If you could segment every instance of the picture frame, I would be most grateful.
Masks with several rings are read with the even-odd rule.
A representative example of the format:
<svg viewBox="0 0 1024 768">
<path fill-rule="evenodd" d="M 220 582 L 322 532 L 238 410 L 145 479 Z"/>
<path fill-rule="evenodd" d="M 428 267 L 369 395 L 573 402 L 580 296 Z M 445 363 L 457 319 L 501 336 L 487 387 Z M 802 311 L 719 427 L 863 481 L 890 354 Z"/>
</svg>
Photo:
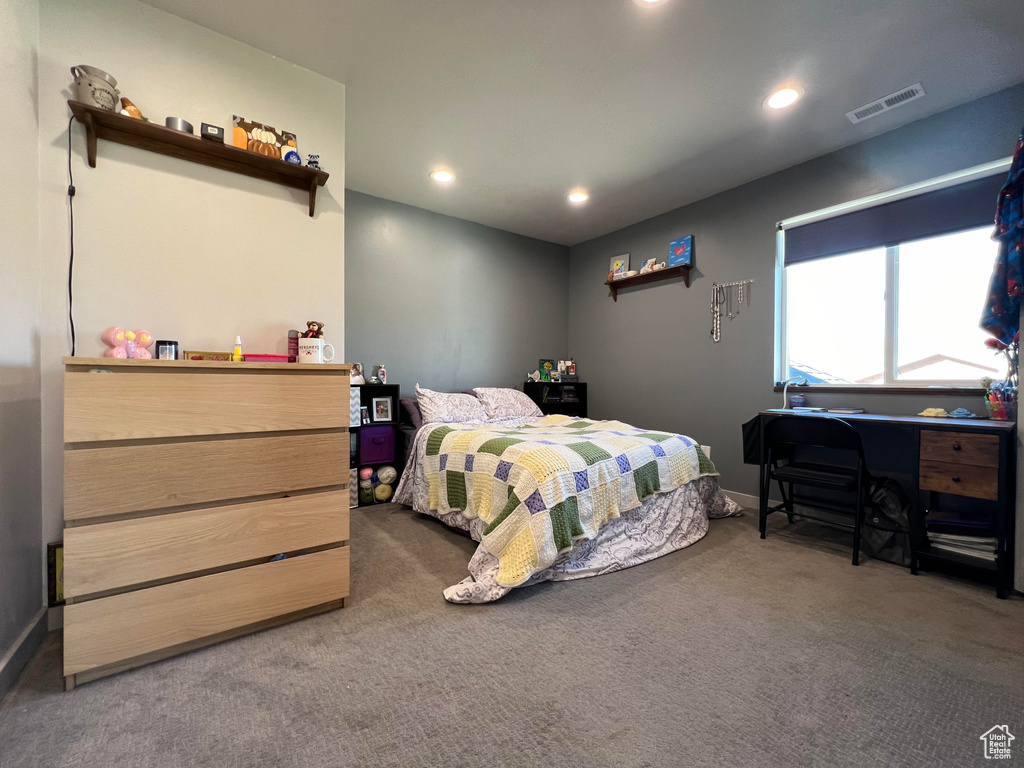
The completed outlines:
<svg viewBox="0 0 1024 768">
<path fill-rule="evenodd" d="M 556 367 L 556 361 L 553 359 L 540 359 L 538 367 L 541 376 L 540 380 L 546 382 L 550 382 L 552 372 L 557 370 Z"/>
<path fill-rule="evenodd" d="M 612 274 L 613 279 L 620 277 L 629 271 L 629 266 L 630 254 L 627 253 L 612 257 L 610 260 L 609 270 Z"/>
<path fill-rule="evenodd" d="M 691 265 L 693 253 L 693 235 L 689 235 L 684 237 L 673 240 L 670 244 L 668 266 Z"/>
<path fill-rule="evenodd" d="M 361 406 L 360 410 L 361 418 L 362 425 L 368 425 L 371 423 L 370 420 L 369 409 L 365 406 Z"/>
<path fill-rule="evenodd" d="M 393 421 L 392 414 L 392 398 L 388 396 L 383 397 L 376 397 L 372 398 L 372 404 L 373 408 L 372 415 L 373 422 L 389 422 Z"/>
</svg>

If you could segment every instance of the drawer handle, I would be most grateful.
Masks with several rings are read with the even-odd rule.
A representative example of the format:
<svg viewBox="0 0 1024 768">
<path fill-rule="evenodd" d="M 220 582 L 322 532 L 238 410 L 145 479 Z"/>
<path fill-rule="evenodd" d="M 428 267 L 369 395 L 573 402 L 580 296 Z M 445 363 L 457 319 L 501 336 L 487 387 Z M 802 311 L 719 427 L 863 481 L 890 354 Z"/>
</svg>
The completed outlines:
<svg viewBox="0 0 1024 768">
<path fill-rule="evenodd" d="M 951 479 L 952 479 L 953 482 L 957 483 L 961 482 L 961 478 L 957 475 L 953 475 Z"/>
<path fill-rule="evenodd" d="M 961 445 L 958 441 L 953 444 L 953 450 L 956 451 L 960 451 L 961 449 Z"/>
</svg>

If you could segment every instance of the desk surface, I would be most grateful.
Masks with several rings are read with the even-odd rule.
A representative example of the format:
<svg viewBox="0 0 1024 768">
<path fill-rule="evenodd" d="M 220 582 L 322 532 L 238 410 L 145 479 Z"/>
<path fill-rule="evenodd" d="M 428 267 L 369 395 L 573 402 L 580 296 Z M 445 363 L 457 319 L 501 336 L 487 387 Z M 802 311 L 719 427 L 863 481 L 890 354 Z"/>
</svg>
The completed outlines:
<svg viewBox="0 0 1024 768">
<path fill-rule="evenodd" d="M 783 415 L 837 418 L 849 422 L 868 422 L 917 426 L 926 428 L 965 429 L 980 432 L 1012 432 L 1016 426 L 1016 422 L 985 419 L 972 419 L 942 418 L 915 416 L 900 416 L 864 413 L 851 414 L 820 412 L 803 412 L 786 409 L 768 409 L 760 411 L 758 415 Z"/>
</svg>

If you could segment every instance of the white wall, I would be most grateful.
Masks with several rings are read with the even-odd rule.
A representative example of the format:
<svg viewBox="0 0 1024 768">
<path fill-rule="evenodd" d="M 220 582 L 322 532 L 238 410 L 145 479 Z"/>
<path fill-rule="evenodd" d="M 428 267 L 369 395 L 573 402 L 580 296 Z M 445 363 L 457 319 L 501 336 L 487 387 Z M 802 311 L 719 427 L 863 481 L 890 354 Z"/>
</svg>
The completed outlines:
<svg viewBox="0 0 1024 768">
<path fill-rule="evenodd" d="M 171 114 L 189 119 L 197 130 L 203 120 L 229 129 L 233 113 L 297 133 L 300 153 L 317 152 L 331 178 L 318 194 L 316 218 L 309 218 L 306 196 L 294 189 L 100 140 L 96 169 L 86 166 L 83 126 L 72 124 L 75 213 L 74 315 L 80 356 L 101 353 L 100 332 L 109 325 L 148 329 L 157 338 L 177 339 L 187 349 L 228 349 L 239 333 L 248 352 L 285 352 L 287 330 L 314 318 L 326 323 L 326 335 L 344 359 L 344 85 L 133 0 L 47 0 L 41 7 L 39 73 L 42 283 L 42 368 L 43 532 L 46 540 L 60 538 L 62 527 L 62 356 L 69 353 L 66 288 L 68 252 L 67 135 L 72 64 L 90 64 L 117 77 L 120 90 L 156 122 Z"/>
<path fill-rule="evenodd" d="M 0 658 L 43 604 L 40 500 L 39 287 L 39 164 L 35 64 L 38 41 L 39 0 L 0 0 L 0 75 L 4 82 L 4 139 L 9 149 L 0 165 Z"/>
</svg>

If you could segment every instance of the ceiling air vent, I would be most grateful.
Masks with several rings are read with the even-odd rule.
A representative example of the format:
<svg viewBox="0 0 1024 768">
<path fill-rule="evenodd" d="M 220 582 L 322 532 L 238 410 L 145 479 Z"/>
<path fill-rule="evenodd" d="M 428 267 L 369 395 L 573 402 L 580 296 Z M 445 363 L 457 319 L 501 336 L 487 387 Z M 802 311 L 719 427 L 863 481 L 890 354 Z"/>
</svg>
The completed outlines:
<svg viewBox="0 0 1024 768">
<path fill-rule="evenodd" d="M 920 83 L 912 85 L 846 113 L 847 117 L 852 123 L 856 124 L 903 105 L 924 96 L 926 92 Z"/>
</svg>

